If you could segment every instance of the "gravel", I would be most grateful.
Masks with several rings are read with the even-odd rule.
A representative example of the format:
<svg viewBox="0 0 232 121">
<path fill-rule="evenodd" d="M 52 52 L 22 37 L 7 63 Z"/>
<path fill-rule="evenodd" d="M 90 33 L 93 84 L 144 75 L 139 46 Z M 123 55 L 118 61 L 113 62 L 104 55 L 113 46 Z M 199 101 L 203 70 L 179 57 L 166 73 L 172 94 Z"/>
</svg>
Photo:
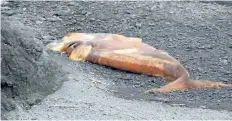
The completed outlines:
<svg viewBox="0 0 232 121">
<path fill-rule="evenodd" d="M 37 31 L 42 35 L 37 38 L 45 45 L 50 42 L 61 39 L 66 34 L 72 32 L 115 33 L 130 36 L 142 38 L 144 42 L 149 44 L 159 49 L 165 50 L 171 55 L 179 60 L 189 71 L 192 79 L 200 79 L 216 81 L 223 81 L 226 83 L 232 83 L 232 47 L 232 8 L 230 4 L 224 4 L 212 2 L 159 2 L 145 1 L 129 2 L 123 1 L 85 2 L 81 1 L 75 2 L 31 2 L 9 2 L 2 5 L 2 16 L 15 19 L 32 28 L 38 29 Z M 49 52 L 51 57 L 59 64 L 63 65 L 64 70 L 70 72 L 71 79 L 63 85 L 61 89 L 52 95 L 50 95 L 39 105 L 35 105 L 31 109 L 26 111 L 19 109 L 8 114 L 8 118 L 15 119 L 155 119 L 231 119 L 232 99 L 232 88 L 222 88 L 198 89 L 166 93 L 145 94 L 144 91 L 153 87 L 159 87 L 168 83 L 160 78 L 126 72 L 85 62 L 69 62 L 65 56 Z M 3 9 L 12 10 L 14 14 L 10 14 Z"/>
</svg>

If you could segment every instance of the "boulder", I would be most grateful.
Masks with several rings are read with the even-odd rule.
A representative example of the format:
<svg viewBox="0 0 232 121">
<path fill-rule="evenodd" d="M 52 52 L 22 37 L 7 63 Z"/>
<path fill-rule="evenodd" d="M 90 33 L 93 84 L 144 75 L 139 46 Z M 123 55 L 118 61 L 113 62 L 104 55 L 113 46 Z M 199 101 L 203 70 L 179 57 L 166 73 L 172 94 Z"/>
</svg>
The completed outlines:
<svg viewBox="0 0 232 121">
<path fill-rule="evenodd" d="M 61 87 L 63 82 L 67 80 L 67 73 L 62 70 L 62 67 L 52 60 L 47 55 L 42 42 L 35 37 L 40 33 L 36 33 L 32 28 L 27 27 L 23 24 L 15 20 L 2 19 L 1 26 L 1 88 L 1 103 L 2 119 L 4 119 L 4 114 L 8 112 L 16 109 L 20 106 L 24 109 L 28 109 L 32 106 L 40 102 L 43 98 L 57 90 Z"/>
</svg>

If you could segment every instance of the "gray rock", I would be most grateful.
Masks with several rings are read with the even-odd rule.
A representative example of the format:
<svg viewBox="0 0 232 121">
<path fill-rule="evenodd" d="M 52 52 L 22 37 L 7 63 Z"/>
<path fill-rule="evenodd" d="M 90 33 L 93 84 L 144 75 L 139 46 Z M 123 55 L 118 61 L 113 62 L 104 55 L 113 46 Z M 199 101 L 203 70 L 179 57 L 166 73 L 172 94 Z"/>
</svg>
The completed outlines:
<svg viewBox="0 0 232 121">
<path fill-rule="evenodd" d="M 3 14 L 7 16 L 11 16 L 15 14 L 16 14 L 16 12 L 12 10 L 5 10 L 7 11 L 2 11 L 2 15 Z"/>
<path fill-rule="evenodd" d="M 55 22 L 61 20 L 61 19 L 57 17 L 52 17 L 54 18 L 47 18 L 46 20 L 50 22 Z"/>
<path fill-rule="evenodd" d="M 1 74 L 2 78 L 1 85 L 1 90 L 2 96 L 1 105 L 2 117 L 7 112 L 15 109 L 17 104 L 23 104 L 24 106 L 23 108 L 31 106 L 39 102 L 46 96 L 57 90 L 62 84 L 62 82 L 66 80 L 65 72 L 60 70 L 59 66 L 49 59 L 44 55 L 43 45 L 41 41 L 37 40 L 35 36 L 37 34 L 30 29 L 26 27 L 21 23 L 17 21 L 11 20 L 7 20 L 3 19 L 1 25 L 2 28 L 1 33 L 1 55 L 2 59 L 1 68 L 2 69 Z"/>
</svg>

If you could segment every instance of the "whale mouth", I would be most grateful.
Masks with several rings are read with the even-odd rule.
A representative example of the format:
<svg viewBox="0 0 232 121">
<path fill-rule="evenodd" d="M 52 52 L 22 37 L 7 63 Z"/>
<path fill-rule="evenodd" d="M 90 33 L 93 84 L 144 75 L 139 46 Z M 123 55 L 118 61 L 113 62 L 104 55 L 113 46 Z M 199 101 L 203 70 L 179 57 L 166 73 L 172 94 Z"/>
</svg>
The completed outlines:
<svg viewBox="0 0 232 121">
<path fill-rule="evenodd" d="M 81 41 L 74 41 L 76 42 L 72 42 L 68 44 L 66 45 L 68 45 L 67 48 L 72 48 L 73 49 L 81 45 L 82 44 L 84 43 Z"/>
</svg>

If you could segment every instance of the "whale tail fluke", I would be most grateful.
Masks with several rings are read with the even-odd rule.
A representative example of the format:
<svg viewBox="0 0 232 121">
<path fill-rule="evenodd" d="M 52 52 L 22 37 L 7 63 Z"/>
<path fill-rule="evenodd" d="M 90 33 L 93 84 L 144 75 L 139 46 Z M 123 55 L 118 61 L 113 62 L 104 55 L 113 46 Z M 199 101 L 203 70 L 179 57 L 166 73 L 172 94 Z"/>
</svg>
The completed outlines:
<svg viewBox="0 0 232 121">
<path fill-rule="evenodd" d="M 162 87 L 158 88 L 156 88 L 146 91 L 146 93 L 149 92 L 147 93 L 158 92 L 170 92 L 174 91 L 190 89 L 201 88 L 206 88 L 223 87 L 232 87 L 232 84 L 226 84 L 222 82 L 216 82 L 205 80 L 192 80 L 182 77 L 181 77 L 176 80 Z"/>
</svg>

